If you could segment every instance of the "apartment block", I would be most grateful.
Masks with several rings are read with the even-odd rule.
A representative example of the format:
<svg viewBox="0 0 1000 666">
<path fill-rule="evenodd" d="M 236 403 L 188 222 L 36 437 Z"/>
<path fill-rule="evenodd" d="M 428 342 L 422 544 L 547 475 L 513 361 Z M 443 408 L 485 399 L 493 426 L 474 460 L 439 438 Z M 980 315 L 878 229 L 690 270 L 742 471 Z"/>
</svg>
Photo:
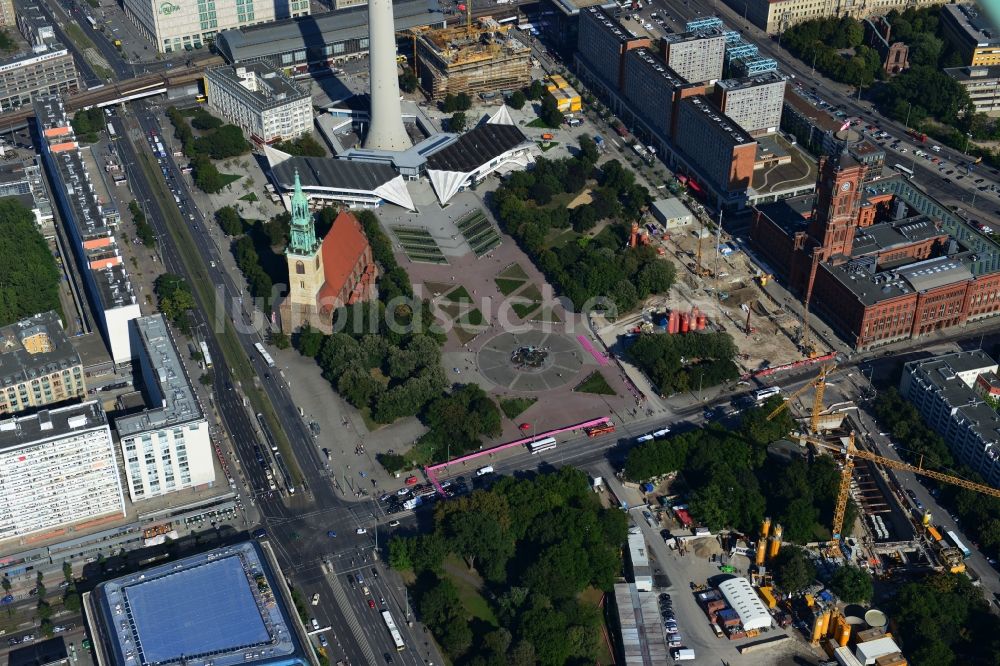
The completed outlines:
<svg viewBox="0 0 1000 666">
<path fill-rule="evenodd" d="M 312 130 L 313 112 L 310 93 L 299 86 L 291 79 L 265 62 L 254 62 L 238 65 L 217 67 L 206 71 L 205 81 L 208 105 L 244 131 L 251 139 L 259 144 L 293 139 Z"/>
<path fill-rule="evenodd" d="M 163 316 L 158 314 L 135 319 L 133 323 L 133 344 L 142 382 L 143 398 L 147 407 L 139 411 L 116 419 L 115 426 L 119 436 L 129 495 L 133 503 L 182 489 L 209 485 L 215 482 L 213 454 L 208 421 L 195 395 Z"/>
<path fill-rule="evenodd" d="M 751 184 L 757 147 L 756 141 L 733 120 L 723 113 L 704 96 L 695 96 L 678 101 L 678 115 L 674 140 L 678 148 L 692 158 L 696 157 L 703 173 L 717 187 L 726 191 L 746 190 Z"/>
<path fill-rule="evenodd" d="M 957 461 L 975 470 L 991 485 L 1000 488 L 1000 416 L 992 405 L 983 398 L 981 386 L 996 384 L 998 364 L 982 350 L 976 350 L 942 355 L 928 359 L 910 362 L 905 365 L 900 385 L 901 394 L 914 405 L 928 425 L 943 437 Z"/>
<path fill-rule="evenodd" d="M 124 517 L 125 509 L 110 429 L 105 415 L 98 401 L 79 404 L 0 421 L 0 540 L 30 535 L 33 540 L 66 533 L 68 527 L 82 523 L 93 524 Z"/>
<path fill-rule="evenodd" d="M 965 65 L 976 67 L 1000 65 L 1000 31 L 975 3 L 967 4 L 947 4 L 942 9 L 940 17 L 942 33 L 961 56 Z"/>
<path fill-rule="evenodd" d="M 634 37 L 626 32 L 615 18 L 600 6 L 591 6 L 580 10 L 578 42 L 578 53 L 585 63 L 601 80 L 605 84 L 615 91 L 621 88 L 624 73 L 625 55 L 629 50 L 642 47 L 650 48 L 651 44 L 649 37 Z"/>
<path fill-rule="evenodd" d="M 722 78 L 726 46 L 726 37 L 720 29 L 709 32 L 677 34 L 668 34 L 661 41 L 662 54 L 667 65 L 686 81 L 691 83 L 714 82 Z"/>
<path fill-rule="evenodd" d="M 622 93 L 636 113 L 654 129 L 665 137 L 673 136 L 674 109 L 675 99 L 679 91 L 685 87 L 686 83 L 681 77 L 671 70 L 661 58 L 651 50 L 643 47 L 629 51 L 626 55 L 623 80 Z"/>
<path fill-rule="evenodd" d="M 45 312 L 0 329 L 0 414 L 10 414 L 65 401 L 86 398 L 86 389 L 82 362 L 79 354 L 70 342 L 59 317 L 55 312 Z"/>
<path fill-rule="evenodd" d="M 718 82 L 715 88 L 714 101 L 721 111 L 733 120 L 744 130 L 754 136 L 776 132 L 780 126 L 786 86 L 785 78 L 773 71 L 755 77 L 744 79 L 731 79 Z"/>
<path fill-rule="evenodd" d="M 99 201 L 60 96 L 38 96 L 33 101 L 38 134 L 42 137 L 41 151 L 48 176 L 54 185 L 53 192 L 77 262 L 77 268 L 97 324 L 114 362 L 119 364 L 130 362 L 129 321 L 140 316 L 140 309 L 115 234 L 120 217 L 117 210 Z"/>
</svg>

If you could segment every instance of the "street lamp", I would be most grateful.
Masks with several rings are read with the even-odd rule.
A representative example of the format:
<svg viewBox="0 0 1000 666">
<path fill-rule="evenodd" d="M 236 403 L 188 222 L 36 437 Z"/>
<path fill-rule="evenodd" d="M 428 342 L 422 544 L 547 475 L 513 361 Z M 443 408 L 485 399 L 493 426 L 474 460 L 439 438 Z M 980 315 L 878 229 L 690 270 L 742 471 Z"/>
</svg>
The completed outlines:
<svg viewBox="0 0 1000 666">
<path fill-rule="evenodd" d="M 966 139 L 965 148 L 963 152 L 963 154 L 967 156 L 968 155 L 968 151 L 969 143 L 972 137 L 972 136 L 971 132 L 967 132 L 966 135 Z"/>
<path fill-rule="evenodd" d="M 909 123 L 908 125 L 911 109 L 912 111 L 912 102 L 908 102 L 908 108 L 904 125 L 907 130 L 909 129 Z"/>
</svg>

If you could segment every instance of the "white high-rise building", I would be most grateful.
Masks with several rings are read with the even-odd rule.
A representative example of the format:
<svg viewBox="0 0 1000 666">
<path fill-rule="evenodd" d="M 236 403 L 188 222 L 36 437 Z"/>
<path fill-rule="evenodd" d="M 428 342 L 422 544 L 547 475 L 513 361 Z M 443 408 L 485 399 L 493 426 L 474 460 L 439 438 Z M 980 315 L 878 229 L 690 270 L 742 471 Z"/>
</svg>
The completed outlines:
<svg viewBox="0 0 1000 666">
<path fill-rule="evenodd" d="M 140 369 L 147 409 L 117 419 L 115 425 L 120 440 L 130 498 L 133 502 L 188 488 L 209 485 L 215 482 L 214 462 L 208 422 L 195 396 L 163 317 L 158 314 L 136 319 L 133 326 L 134 355 Z"/>
<path fill-rule="evenodd" d="M 192 5 L 185 2 L 183 7 L 179 0 L 124 0 L 124 8 L 127 15 L 161 53 L 197 49 L 208 45 L 219 31 L 272 22 L 276 20 L 310 15 L 310 0 L 197 0 Z"/>
<path fill-rule="evenodd" d="M 105 516 L 125 516 L 125 508 L 111 434 L 105 413 L 97 401 L 83 403 L 0 421 L 0 540 L 62 529 L 67 526 Z"/>
</svg>

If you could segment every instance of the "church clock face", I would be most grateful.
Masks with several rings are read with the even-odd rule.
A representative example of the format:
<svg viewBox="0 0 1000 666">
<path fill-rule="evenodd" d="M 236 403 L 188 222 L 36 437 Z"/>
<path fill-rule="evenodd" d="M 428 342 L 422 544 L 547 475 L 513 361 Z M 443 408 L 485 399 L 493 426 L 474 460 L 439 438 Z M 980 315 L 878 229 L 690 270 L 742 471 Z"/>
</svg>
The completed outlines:
<svg viewBox="0 0 1000 666">
<path fill-rule="evenodd" d="M 841 191 L 845 192 L 849 191 L 851 187 L 851 183 L 850 182 L 846 182 L 841 185 Z"/>
</svg>

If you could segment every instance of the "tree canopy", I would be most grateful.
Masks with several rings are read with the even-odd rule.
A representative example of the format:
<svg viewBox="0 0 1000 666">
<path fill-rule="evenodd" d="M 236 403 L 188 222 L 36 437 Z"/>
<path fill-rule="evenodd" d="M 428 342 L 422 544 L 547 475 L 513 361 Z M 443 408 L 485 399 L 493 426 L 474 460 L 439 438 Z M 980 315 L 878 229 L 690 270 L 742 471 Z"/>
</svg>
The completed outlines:
<svg viewBox="0 0 1000 666">
<path fill-rule="evenodd" d="M 535 664 L 552 665 L 595 663 L 601 619 L 598 609 L 580 602 L 577 596 L 589 585 L 609 592 L 621 567 L 620 549 L 627 536 L 627 519 L 621 511 L 602 508 L 590 488 L 587 474 L 569 467 L 528 480 L 500 479 L 492 489 L 437 505 L 433 533 L 415 537 L 395 537 L 390 544 L 390 565 L 397 569 L 412 569 L 418 578 L 413 586 L 416 609 L 454 664 Z M 483 596 L 499 626 L 472 619 L 441 564 L 449 553 L 459 556 L 485 579 Z"/>
<path fill-rule="evenodd" d="M 769 567 L 774 574 L 776 584 L 783 592 L 796 593 L 812 584 L 816 577 L 816 567 L 803 549 L 790 545 L 785 545 L 771 561 Z"/>
<path fill-rule="evenodd" d="M 315 157 L 325 157 L 326 153 L 321 144 L 310 134 L 305 134 L 293 140 L 279 142 L 274 145 L 275 148 L 294 156 Z"/>
<path fill-rule="evenodd" d="M 14 198 L 0 198 L 0 225 L 4 229 L 0 239 L 0 325 L 6 325 L 37 313 L 53 310 L 61 313 L 59 294 L 60 274 L 53 255 L 38 228 L 31 210 Z"/>
<path fill-rule="evenodd" d="M 738 378 L 739 372 L 733 360 L 737 347 L 728 333 L 693 333 L 685 335 L 643 335 L 627 348 L 627 355 L 647 375 L 654 386 L 664 395 L 709 387 Z"/>
<path fill-rule="evenodd" d="M 871 575 L 867 571 L 855 566 L 847 565 L 839 568 L 834 572 L 829 585 L 831 590 L 842 600 L 848 603 L 866 603 L 871 600 L 873 593 L 873 583 Z"/>
<path fill-rule="evenodd" d="M 983 598 L 982 593 L 965 575 L 941 573 L 918 581 L 904 584 L 890 599 L 887 609 L 894 619 L 895 632 L 908 659 L 915 666 L 953 666 L 959 664 L 995 664 L 1000 651 L 1000 618 L 990 613 L 988 604 Z"/>
<path fill-rule="evenodd" d="M 557 160 L 537 159 L 535 170 L 511 174 L 494 194 L 492 204 L 505 231 L 511 234 L 553 286 L 577 308 L 602 309 L 615 308 L 620 313 L 630 310 L 651 294 L 666 292 L 677 276 L 673 264 L 659 257 L 651 246 L 623 249 L 627 244 L 630 222 L 640 218 L 650 199 L 648 190 L 635 182 L 634 174 L 615 160 L 609 160 L 596 169 L 589 138 L 581 140 L 581 149 L 574 157 Z M 572 228 L 579 232 L 588 231 L 604 219 L 613 222 L 595 237 L 580 237 L 578 241 L 551 246 L 546 242 L 551 232 Z M 555 195 L 579 194 L 593 178 L 597 186 L 590 188 L 593 203 L 569 210 Z"/>
<path fill-rule="evenodd" d="M 187 313 L 195 307 L 195 300 L 190 287 L 183 277 L 168 273 L 164 273 L 157 277 L 154 284 L 154 290 L 158 299 L 158 309 L 164 316 L 182 331 L 186 333 L 191 329 Z"/>
</svg>

